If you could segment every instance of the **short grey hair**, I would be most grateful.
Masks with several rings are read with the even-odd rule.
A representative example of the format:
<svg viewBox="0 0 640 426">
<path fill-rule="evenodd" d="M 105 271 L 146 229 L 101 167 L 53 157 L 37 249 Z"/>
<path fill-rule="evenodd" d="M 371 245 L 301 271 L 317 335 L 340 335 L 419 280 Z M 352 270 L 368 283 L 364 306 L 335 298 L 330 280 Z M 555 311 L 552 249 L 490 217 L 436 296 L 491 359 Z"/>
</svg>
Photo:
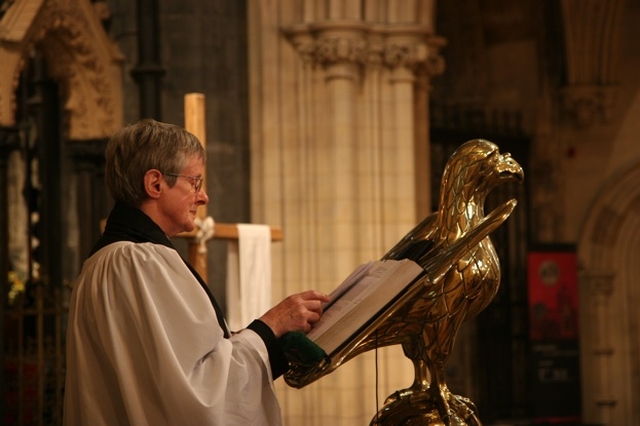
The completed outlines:
<svg viewBox="0 0 640 426">
<path fill-rule="evenodd" d="M 144 187 L 144 176 L 150 169 L 156 169 L 164 173 L 178 173 L 185 167 L 189 160 L 195 157 L 205 162 L 206 158 L 206 152 L 196 136 L 181 127 L 166 123 L 159 122 L 152 119 L 144 119 L 136 123 L 126 126 L 114 134 L 109 140 L 105 154 L 106 159 L 105 178 L 109 192 L 116 202 L 124 202 L 137 208 L 148 197 Z M 166 182 L 171 186 L 175 184 L 177 178 L 165 175 Z"/>
</svg>

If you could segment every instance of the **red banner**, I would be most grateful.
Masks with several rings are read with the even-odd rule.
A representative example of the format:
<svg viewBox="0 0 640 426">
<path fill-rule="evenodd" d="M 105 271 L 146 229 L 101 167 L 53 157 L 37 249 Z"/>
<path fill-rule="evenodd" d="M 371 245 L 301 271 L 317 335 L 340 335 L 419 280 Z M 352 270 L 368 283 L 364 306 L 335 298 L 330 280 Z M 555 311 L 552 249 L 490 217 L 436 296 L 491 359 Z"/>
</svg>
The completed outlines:
<svg viewBox="0 0 640 426">
<path fill-rule="evenodd" d="M 577 258 L 574 250 L 551 250 L 549 251 L 531 251 L 528 256 L 528 281 L 531 353 L 532 367 L 532 412 L 534 424 L 580 425 L 581 403 L 579 350 Z"/>
<path fill-rule="evenodd" d="M 528 272 L 529 278 L 530 336 L 532 341 L 542 341 L 571 340 L 578 339 L 578 298 L 577 265 L 575 252 L 560 252 L 529 252 Z"/>
</svg>

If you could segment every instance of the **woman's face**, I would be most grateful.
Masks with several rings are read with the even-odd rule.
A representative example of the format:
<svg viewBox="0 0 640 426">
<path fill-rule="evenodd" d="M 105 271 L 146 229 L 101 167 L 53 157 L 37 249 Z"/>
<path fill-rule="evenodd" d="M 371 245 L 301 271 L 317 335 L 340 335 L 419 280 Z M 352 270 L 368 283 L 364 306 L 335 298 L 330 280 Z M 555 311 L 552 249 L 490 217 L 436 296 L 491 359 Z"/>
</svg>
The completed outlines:
<svg viewBox="0 0 640 426">
<path fill-rule="evenodd" d="M 207 204 L 209 199 L 203 187 L 201 189 L 201 183 L 204 176 L 204 165 L 202 160 L 196 156 L 188 160 L 187 165 L 178 173 L 180 176 L 176 177 L 176 182 L 172 188 L 165 181 L 162 196 L 159 200 L 159 212 L 162 218 L 162 222 L 161 226 L 167 235 L 171 237 L 181 232 L 189 232 L 195 229 L 195 220 L 198 207 Z"/>
</svg>

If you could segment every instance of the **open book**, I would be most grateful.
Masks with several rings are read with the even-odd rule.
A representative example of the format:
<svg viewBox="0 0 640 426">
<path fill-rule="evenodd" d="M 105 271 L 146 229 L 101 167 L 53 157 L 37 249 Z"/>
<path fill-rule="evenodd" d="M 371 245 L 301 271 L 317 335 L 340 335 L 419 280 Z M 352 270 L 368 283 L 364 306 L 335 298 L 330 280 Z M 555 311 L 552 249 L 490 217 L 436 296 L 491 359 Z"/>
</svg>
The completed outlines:
<svg viewBox="0 0 640 426">
<path fill-rule="evenodd" d="M 331 302 L 324 307 L 324 313 L 322 317 L 307 334 L 307 338 L 322 348 L 329 355 L 337 349 L 364 326 L 392 301 L 411 283 L 424 272 L 423 268 L 410 259 L 394 260 L 388 259 L 369 262 L 358 267 L 330 294 Z"/>
</svg>

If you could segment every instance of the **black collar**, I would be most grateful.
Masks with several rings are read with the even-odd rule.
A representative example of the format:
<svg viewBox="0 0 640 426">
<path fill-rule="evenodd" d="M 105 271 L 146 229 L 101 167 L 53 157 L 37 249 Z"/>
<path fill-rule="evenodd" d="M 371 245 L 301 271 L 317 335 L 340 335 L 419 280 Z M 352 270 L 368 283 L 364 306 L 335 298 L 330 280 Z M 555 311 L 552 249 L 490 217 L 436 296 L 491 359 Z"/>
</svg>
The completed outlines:
<svg viewBox="0 0 640 426">
<path fill-rule="evenodd" d="M 116 203 L 108 217 L 104 233 L 92 250 L 90 255 L 109 244 L 119 241 L 129 241 L 138 243 L 149 242 L 166 246 L 175 250 L 175 248 L 169 239 L 159 226 L 150 218 L 140 210 L 125 203 Z"/>
</svg>

